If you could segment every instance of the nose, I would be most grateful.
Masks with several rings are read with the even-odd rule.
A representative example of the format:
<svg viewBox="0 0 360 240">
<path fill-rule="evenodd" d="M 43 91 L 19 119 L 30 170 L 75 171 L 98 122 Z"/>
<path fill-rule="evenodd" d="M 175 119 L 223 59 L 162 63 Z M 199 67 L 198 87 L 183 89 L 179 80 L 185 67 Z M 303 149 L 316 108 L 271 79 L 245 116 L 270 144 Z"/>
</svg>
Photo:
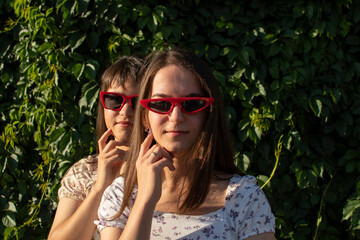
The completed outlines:
<svg viewBox="0 0 360 240">
<path fill-rule="evenodd" d="M 121 115 L 128 116 L 132 116 L 134 112 L 134 111 L 131 107 L 129 101 L 127 100 L 122 108 L 119 113 Z"/>
<path fill-rule="evenodd" d="M 184 120 L 184 114 L 181 109 L 178 105 L 177 103 L 176 103 L 173 109 L 169 114 L 169 120 L 175 122 L 183 122 Z"/>
</svg>

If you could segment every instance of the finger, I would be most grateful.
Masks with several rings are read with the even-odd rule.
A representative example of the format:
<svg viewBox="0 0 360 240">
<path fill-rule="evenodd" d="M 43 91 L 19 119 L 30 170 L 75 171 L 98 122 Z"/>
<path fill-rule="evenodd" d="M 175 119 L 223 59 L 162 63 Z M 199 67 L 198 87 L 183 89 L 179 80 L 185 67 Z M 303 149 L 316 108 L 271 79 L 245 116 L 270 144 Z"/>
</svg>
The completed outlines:
<svg viewBox="0 0 360 240">
<path fill-rule="evenodd" d="M 114 154 L 112 155 L 111 156 L 107 158 L 107 164 L 112 164 L 116 162 L 123 162 L 123 158 L 118 155 Z"/>
<path fill-rule="evenodd" d="M 141 145 L 139 156 L 144 156 L 145 154 L 149 149 L 151 145 L 153 138 L 153 134 L 151 133 L 149 133 Z"/>
<path fill-rule="evenodd" d="M 169 170 L 173 171 L 175 170 L 175 166 L 173 164 L 169 159 L 166 158 L 162 158 L 160 159 L 154 163 L 154 167 L 159 169 L 163 169 L 164 167 L 168 167 L 169 169 Z"/>
<path fill-rule="evenodd" d="M 123 144 L 122 142 L 114 140 L 110 140 L 102 150 L 105 151 L 109 151 L 113 149 L 119 149 L 117 150 L 122 151 L 124 152 L 128 151 L 129 147 L 124 145 Z"/>
<path fill-rule="evenodd" d="M 143 158 L 146 162 L 146 159 L 149 159 L 151 163 L 152 162 L 155 162 L 158 158 L 162 158 L 162 154 L 160 149 L 162 149 L 156 144 L 154 145 L 144 154 Z"/>
<path fill-rule="evenodd" d="M 159 156 L 158 157 L 158 158 L 163 157 L 164 157 L 172 161 L 172 160 L 174 156 L 164 148 L 158 144 L 157 143 L 155 148 L 154 148 L 152 153 Z"/>
<path fill-rule="evenodd" d="M 107 129 L 109 130 L 105 131 L 98 141 L 99 150 L 100 154 L 104 148 L 105 148 L 107 139 L 108 139 L 112 132 L 112 130 L 111 129 Z"/>
<path fill-rule="evenodd" d="M 151 163 L 153 163 L 157 161 L 162 158 L 164 158 L 168 159 L 172 164 L 173 160 L 173 156 L 167 151 L 163 148 L 157 144 L 150 149 L 149 150 L 146 157 L 149 158 Z"/>
</svg>

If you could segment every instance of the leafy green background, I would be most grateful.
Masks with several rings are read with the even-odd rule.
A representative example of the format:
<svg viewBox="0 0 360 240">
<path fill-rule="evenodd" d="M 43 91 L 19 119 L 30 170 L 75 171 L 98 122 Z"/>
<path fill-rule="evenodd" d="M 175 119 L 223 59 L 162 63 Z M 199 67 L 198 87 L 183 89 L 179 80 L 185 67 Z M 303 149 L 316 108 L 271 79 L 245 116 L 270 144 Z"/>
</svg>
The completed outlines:
<svg viewBox="0 0 360 240">
<path fill-rule="evenodd" d="M 94 131 L 99 79 L 103 70 L 120 55 L 137 54 L 142 56 L 155 49 L 181 46 L 192 49 L 209 63 L 221 85 L 236 151 L 235 160 L 237 165 L 247 173 L 256 175 L 261 186 L 273 176 L 264 188 L 276 217 L 276 239 L 360 239 L 360 217 L 360 82 L 360 0 L 309 1 L 261 0 L 233 0 L 209 1 L 169 0 L 160 5 L 154 0 L 135 1 L 75 0 L 2 0 L 0 4 L 1 23 L 0 48 L 0 126 L 1 130 L 0 147 L 0 197 L 1 213 L 0 236 L 6 238 L 46 239 L 56 209 L 59 181 L 69 166 L 82 157 L 95 152 Z"/>
</svg>

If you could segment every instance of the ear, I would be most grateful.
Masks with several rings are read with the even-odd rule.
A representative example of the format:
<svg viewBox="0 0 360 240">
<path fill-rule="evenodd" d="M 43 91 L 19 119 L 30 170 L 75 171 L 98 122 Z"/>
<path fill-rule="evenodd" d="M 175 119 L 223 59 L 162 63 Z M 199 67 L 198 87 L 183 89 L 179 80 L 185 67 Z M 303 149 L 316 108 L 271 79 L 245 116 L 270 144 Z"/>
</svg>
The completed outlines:
<svg viewBox="0 0 360 240">
<path fill-rule="evenodd" d="M 143 114 L 142 117 L 142 123 L 146 131 L 148 131 L 148 130 L 150 127 L 150 125 L 148 121 L 147 114 Z"/>
</svg>

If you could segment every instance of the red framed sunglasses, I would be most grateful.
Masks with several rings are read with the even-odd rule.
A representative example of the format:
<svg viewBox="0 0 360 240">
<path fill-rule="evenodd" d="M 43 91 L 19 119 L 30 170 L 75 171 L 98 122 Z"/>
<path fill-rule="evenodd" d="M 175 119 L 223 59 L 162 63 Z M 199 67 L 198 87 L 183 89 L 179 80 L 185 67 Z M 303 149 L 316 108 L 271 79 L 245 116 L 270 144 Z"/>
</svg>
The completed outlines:
<svg viewBox="0 0 360 240">
<path fill-rule="evenodd" d="M 184 113 L 191 114 L 201 111 L 211 105 L 215 98 L 201 97 L 180 97 L 178 98 L 164 98 L 148 99 L 140 100 L 140 104 L 150 111 L 160 114 L 167 114 L 171 112 L 174 108 L 176 103 Z"/>
<path fill-rule="evenodd" d="M 134 95 L 128 96 L 122 94 L 111 92 L 106 92 L 100 91 L 100 97 L 103 107 L 106 109 L 117 111 L 121 110 L 125 104 L 126 101 L 128 101 L 130 105 L 130 106 L 134 111 L 136 104 L 138 95 Z"/>
</svg>

